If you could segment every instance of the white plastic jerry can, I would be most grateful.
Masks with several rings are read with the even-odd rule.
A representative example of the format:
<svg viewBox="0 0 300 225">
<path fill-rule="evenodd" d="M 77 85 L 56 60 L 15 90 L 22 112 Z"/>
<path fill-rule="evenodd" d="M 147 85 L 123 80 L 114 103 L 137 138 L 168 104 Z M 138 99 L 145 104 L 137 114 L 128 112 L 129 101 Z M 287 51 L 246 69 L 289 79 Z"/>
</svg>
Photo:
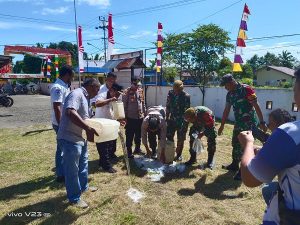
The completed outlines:
<svg viewBox="0 0 300 225">
<path fill-rule="evenodd" d="M 122 101 L 115 101 L 113 102 L 112 103 L 113 112 L 114 116 L 114 119 L 119 120 L 119 119 L 123 119 L 125 118 L 124 105 Z"/>
</svg>

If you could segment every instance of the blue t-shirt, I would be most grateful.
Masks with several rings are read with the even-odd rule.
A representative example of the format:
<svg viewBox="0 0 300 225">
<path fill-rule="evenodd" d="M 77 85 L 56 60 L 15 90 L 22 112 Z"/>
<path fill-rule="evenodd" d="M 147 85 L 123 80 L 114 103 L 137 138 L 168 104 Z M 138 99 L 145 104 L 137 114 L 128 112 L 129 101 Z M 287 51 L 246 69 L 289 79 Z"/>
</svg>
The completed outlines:
<svg viewBox="0 0 300 225">
<path fill-rule="evenodd" d="M 87 92 L 85 88 L 81 87 L 76 89 L 71 92 L 70 93 L 65 100 L 65 103 L 63 109 L 61 121 L 59 128 L 58 134 L 57 135 L 57 139 L 62 139 L 82 145 L 84 145 L 85 140 L 82 135 L 83 133 L 83 129 L 74 124 L 66 114 L 66 110 L 69 109 L 75 109 L 79 115 L 82 119 L 86 119 L 91 117 L 91 112 L 89 108 L 89 97 Z"/>
<path fill-rule="evenodd" d="M 271 182 L 276 175 L 278 175 L 279 184 L 284 193 L 283 195 L 285 200 L 286 206 L 291 209 L 300 210 L 300 120 L 295 122 L 284 124 L 275 130 L 259 152 L 251 161 L 248 165 L 248 169 L 255 178 L 262 182 L 266 183 Z M 265 213 L 263 220 L 263 225 L 279 225 L 278 204 L 277 193 L 272 199 Z"/>
</svg>

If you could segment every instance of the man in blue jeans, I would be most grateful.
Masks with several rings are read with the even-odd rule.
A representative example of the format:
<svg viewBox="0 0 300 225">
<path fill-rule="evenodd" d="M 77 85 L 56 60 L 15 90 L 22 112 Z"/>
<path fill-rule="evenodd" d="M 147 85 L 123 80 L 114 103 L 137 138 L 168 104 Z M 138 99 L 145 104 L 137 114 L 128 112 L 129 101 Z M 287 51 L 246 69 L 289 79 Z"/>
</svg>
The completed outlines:
<svg viewBox="0 0 300 225">
<path fill-rule="evenodd" d="M 71 66 L 67 65 L 63 65 L 65 66 L 62 66 L 59 72 L 59 78 L 56 79 L 56 81 L 51 88 L 50 92 L 51 100 L 51 119 L 53 128 L 56 133 L 56 135 L 58 131 L 62 113 L 62 111 L 65 99 L 68 95 L 70 92 L 70 86 L 74 76 L 74 72 Z M 64 182 L 64 178 L 62 162 L 62 151 L 61 147 L 57 144 L 56 154 L 55 157 L 56 179 L 57 182 Z"/>
<path fill-rule="evenodd" d="M 98 135 L 95 130 L 87 125 L 84 120 L 91 117 L 91 112 L 89 103 L 90 99 L 96 96 L 100 86 L 99 81 L 93 78 L 85 79 L 83 86 L 74 90 L 67 96 L 63 109 L 61 121 L 57 136 L 58 142 L 63 151 L 63 163 L 67 195 L 69 202 L 81 208 L 86 208 L 88 207 L 87 203 L 80 198 L 82 192 L 87 191 L 88 187 L 88 158 L 87 141 L 94 141 L 94 135 Z M 87 140 L 82 137 L 83 130 L 86 132 Z M 90 188 L 93 192 L 96 188 Z"/>
</svg>

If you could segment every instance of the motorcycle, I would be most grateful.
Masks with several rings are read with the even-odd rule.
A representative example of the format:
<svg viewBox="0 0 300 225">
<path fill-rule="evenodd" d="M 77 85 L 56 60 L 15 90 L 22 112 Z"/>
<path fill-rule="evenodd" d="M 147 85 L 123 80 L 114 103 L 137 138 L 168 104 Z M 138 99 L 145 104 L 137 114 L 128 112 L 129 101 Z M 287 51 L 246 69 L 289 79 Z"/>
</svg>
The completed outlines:
<svg viewBox="0 0 300 225">
<path fill-rule="evenodd" d="M 0 97 L 0 105 L 3 105 L 5 107 L 10 107 L 12 106 L 14 102 L 13 99 L 6 94 L 1 94 Z"/>
</svg>

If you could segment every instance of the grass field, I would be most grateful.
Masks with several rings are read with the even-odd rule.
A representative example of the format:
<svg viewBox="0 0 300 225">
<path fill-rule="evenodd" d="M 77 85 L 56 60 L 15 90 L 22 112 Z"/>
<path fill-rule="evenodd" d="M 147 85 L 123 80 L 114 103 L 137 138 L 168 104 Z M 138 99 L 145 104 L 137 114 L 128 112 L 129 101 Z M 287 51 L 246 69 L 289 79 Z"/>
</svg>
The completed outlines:
<svg viewBox="0 0 300 225">
<path fill-rule="evenodd" d="M 55 182 L 54 170 L 55 140 L 55 134 L 51 127 L 45 126 L 30 126 L 25 128 L 11 129 L 0 129 L 0 175 L 1 179 L 0 186 L 0 224 L 10 225 L 15 224 L 53 224 L 57 225 L 70 224 L 145 224 L 149 225 L 162 224 L 170 225 L 175 224 L 185 225 L 200 224 L 259 224 L 263 215 L 265 204 L 261 196 L 260 188 L 248 189 L 239 182 L 233 180 L 233 173 L 221 169 L 221 164 L 227 164 L 231 162 L 231 137 L 232 125 L 226 125 L 224 135 L 217 138 L 216 168 L 212 171 L 199 169 L 199 162 L 184 172 L 168 175 L 159 183 L 155 183 L 146 178 L 145 173 L 131 164 L 132 172 L 132 183 L 134 187 L 145 193 L 146 197 L 139 203 L 134 203 L 126 195 L 129 185 L 129 178 L 126 174 L 126 168 L 122 156 L 122 152 L 119 141 L 117 154 L 119 159 L 115 166 L 118 172 L 114 175 L 98 171 L 98 154 L 94 144 L 89 144 L 89 175 L 90 185 L 99 187 L 99 191 L 84 193 L 82 197 L 90 205 L 88 209 L 82 210 L 68 204 L 64 186 Z M 204 153 L 197 158 L 202 164 L 206 159 L 207 155 Z M 186 142 L 184 153 L 184 160 L 188 159 L 188 147 Z M 31 212 L 41 212 L 42 216 L 38 213 L 35 218 Z"/>
</svg>

